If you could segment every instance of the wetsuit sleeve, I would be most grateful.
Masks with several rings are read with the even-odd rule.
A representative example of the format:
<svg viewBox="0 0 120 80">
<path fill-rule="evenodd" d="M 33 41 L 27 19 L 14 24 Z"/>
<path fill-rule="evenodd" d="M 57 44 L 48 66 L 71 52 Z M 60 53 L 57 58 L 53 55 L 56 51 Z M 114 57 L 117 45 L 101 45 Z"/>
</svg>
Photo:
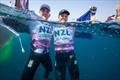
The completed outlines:
<svg viewBox="0 0 120 80">
<path fill-rule="evenodd" d="M 19 22 L 19 21 L 13 19 L 7 18 L 3 18 L 3 20 L 4 24 L 5 24 L 13 29 L 17 32 L 22 33 L 29 33 L 29 27 L 28 26 L 24 24 Z"/>
</svg>

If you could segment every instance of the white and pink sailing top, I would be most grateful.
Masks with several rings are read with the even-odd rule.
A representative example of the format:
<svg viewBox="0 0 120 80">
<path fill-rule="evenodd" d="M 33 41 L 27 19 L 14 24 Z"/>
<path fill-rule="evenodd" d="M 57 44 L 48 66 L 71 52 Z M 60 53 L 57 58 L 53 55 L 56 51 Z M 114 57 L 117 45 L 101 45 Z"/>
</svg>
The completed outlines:
<svg viewBox="0 0 120 80">
<path fill-rule="evenodd" d="M 75 28 L 76 27 L 67 26 L 67 27 L 64 25 L 58 25 L 54 27 L 54 41 L 55 51 L 67 51 L 74 50 L 73 44 L 74 44 L 73 38 L 74 40 L 73 36 L 74 38 Z"/>
</svg>

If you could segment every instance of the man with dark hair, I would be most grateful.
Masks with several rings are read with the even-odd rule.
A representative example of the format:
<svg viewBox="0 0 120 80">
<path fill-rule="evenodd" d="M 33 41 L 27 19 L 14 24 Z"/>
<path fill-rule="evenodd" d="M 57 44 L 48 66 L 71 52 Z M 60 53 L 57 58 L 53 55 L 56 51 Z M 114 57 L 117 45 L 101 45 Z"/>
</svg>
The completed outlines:
<svg viewBox="0 0 120 80">
<path fill-rule="evenodd" d="M 30 28 L 32 39 L 32 48 L 30 56 L 28 61 L 27 62 L 25 67 L 24 70 L 22 77 L 22 80 L 33 80 L 33 78 L 38 67 L 40 63 L 44 66 L 45 70 L 44 79 L 42 80 L 48 80 L 49 73 L 52 71 L 52 63 L 51 59 L 49 55 L 50 42 L 52 35 L 52 26 L 49 25 L 49 24 L 42 22 L 41 23 L 39 26 L 37 26 Z M 39 15 L 40 13 L 40 17 L 44 20 L 47 20 L 50 16 L 50 8 L 47 4 L 43 4 L 40 8 Z"/>
<path fill-rule="evenodd" d="M 55 57 L 56 61 L 55 61 L 56 63 L 55 64 L 56 80 L 67 80 L 65 79 L 66 71 L 66 67 L 68 67 L 68 70 L 70 74 L 70 80 L 79 80 L 79 69 L 77 61 L 75 56 L 74 51 L 73 42 L 74 44 L 73 38 L 74 40 L 73 36 L 74 38 L 75 27 L 65 25 L 66 22 L 68 21 L 68 16 L 70 15 L 69 11 L 68 11 L 65 9 L 64 9 L 60 11 L 58 16 L 59 22 L 62 24 L 55 26 L 54 31 L 54 37 L 55 53 Z M 64 25 L 62 25 L 63 23 Z"/>
</svg>

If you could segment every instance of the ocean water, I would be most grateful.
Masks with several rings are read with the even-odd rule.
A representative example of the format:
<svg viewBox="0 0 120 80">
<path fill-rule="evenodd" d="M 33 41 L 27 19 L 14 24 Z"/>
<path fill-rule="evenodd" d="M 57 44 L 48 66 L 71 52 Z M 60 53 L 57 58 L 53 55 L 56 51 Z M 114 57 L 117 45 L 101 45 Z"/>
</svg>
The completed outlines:
<svg viewBox="0 0 120 80">
<path fill-rule="evenodd" d="M 80 80 L 120 80 L 120 39 L 118 38 L 113 38 L 101 36 L 94 36 L 94 38 L 90 40 L 88 39 L 80 39 L 76 38 L 74 39 L 75 43 L 75 45 L 74 43 L 75 49 L 76 57 L 78 61 L 80 72 Z M 31 48 L 30 44 L 31 44 L 30 36 L 27 34 L 21 34 L 21 36 L 24 48 L 25 48 L 25 53 L 22 53 L 21 51 L 19 42 L 17 37 L 14 36 L 12 46 L 12 51 L 7 59 L 1 62 L 0 65 L 0 80 L 20 80 L 20 78 L 22 74 L 25 64 L 29 56 L 30 52 L 30 48 Z M 35 75 L 34 80 L 42 80 L 44 72 L 44 69 L 42 65 L 40 65 Z M 50 55 L 52 59 L 53 63 L 53 69 L 54 67 L 54 60 L 55 62 L 54 56 L 54 52 L 53 50 L 54 48 L 51 40 L 51 44 Z M 50 75 L 50 77 L 52 80 L 56 80 L 55 79 L 54 69 Z M 67 74 L 66 79 L 69 80 L 70 80 L 69 77 L 68 71 Z"/>
<path fill-rule="evenodd" d="M 97 36 L 93 36 L 93 39 L 89 39 L 81 38 L 80 39 L 76 38 L 74 40 L 75 51 L 76 57 L 78 61 L 80 72 L 80 80 L 120 80 L 120 38 L 115 38 L 104 36 L 99 36 L 95 35 Z M 4 55 L 4 59 L 2 61 L 0 58 L 0 75 L 0 80 L 20 80 L 22 74 L 24 69 L 25 64 L 29 57 L 30 53 L 31 43 L 31 39 L 29 35 L 27 34 L 20 34 L 21 37 L 24 49 L 25 49 L 25 53 L 22 53 L 21 50 L 19 41 L 17 37 L 13 35 L 12 42 L 8 48 L 8 49 L 5 49 L 4 53 L 3 50 L 3 48 L 0 48 L 0 57 L 1 58 L 2 58 L 1 55 Z M 42 65 L 40 65 L 34 77 L 34 80 L 42 80 L 44 73 L 44 69 Z M 54 55 L 54 51 L 53 41 L 51 41 L 51 44 L 50 55 L 52 59 L 53 65 L 53 69 L 54 67 L 54 61 L 55 63 Z M 55 80 L 55 72 L 54 69 L 50 75 L 51 80 Z M 70 80 L 68 71 L 67 74 L 66 79 L 69 80 Z M 9 48 L 10 53 L 7 53 L 8 50 Z M 10 51 L 10 48 L 12 48 L 12 51 Z M 0 38 L 2 38 L 1 36 Z M 6 53 L 8 54 L 5 54 Z"/>
</svg>

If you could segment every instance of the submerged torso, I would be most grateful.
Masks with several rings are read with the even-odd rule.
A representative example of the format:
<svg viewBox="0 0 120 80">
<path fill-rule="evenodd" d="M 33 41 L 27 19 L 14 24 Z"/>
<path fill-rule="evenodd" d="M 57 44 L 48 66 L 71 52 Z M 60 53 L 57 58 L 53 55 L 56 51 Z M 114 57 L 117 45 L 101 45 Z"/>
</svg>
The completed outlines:
<svg viewBox="0 0 120 80">
<path fill-rule="evenodd" d="M 33 48 L 37 49 L 42 48 L 49 48 L 50 46 L 50 42 L 52 35 L 52 29 L 53 29 L 51 25 L 50 24 L 46 22 L 42 22 L 38 21 L 37 24 L 37 25 L 32 26 L 30 30 L 31 30 L 32 42 L 32 44 Z"/>
<path fill-rule="evenodd" d="M 54 41 L 55 51 L 69 51 L 74 49 L 73 44 L 74 31 L 75 31 L 74 27 L 67 26 L 69 27 L 58 25 L 60 26 L 56 26 L 54 29 Z"/>
</svg>

